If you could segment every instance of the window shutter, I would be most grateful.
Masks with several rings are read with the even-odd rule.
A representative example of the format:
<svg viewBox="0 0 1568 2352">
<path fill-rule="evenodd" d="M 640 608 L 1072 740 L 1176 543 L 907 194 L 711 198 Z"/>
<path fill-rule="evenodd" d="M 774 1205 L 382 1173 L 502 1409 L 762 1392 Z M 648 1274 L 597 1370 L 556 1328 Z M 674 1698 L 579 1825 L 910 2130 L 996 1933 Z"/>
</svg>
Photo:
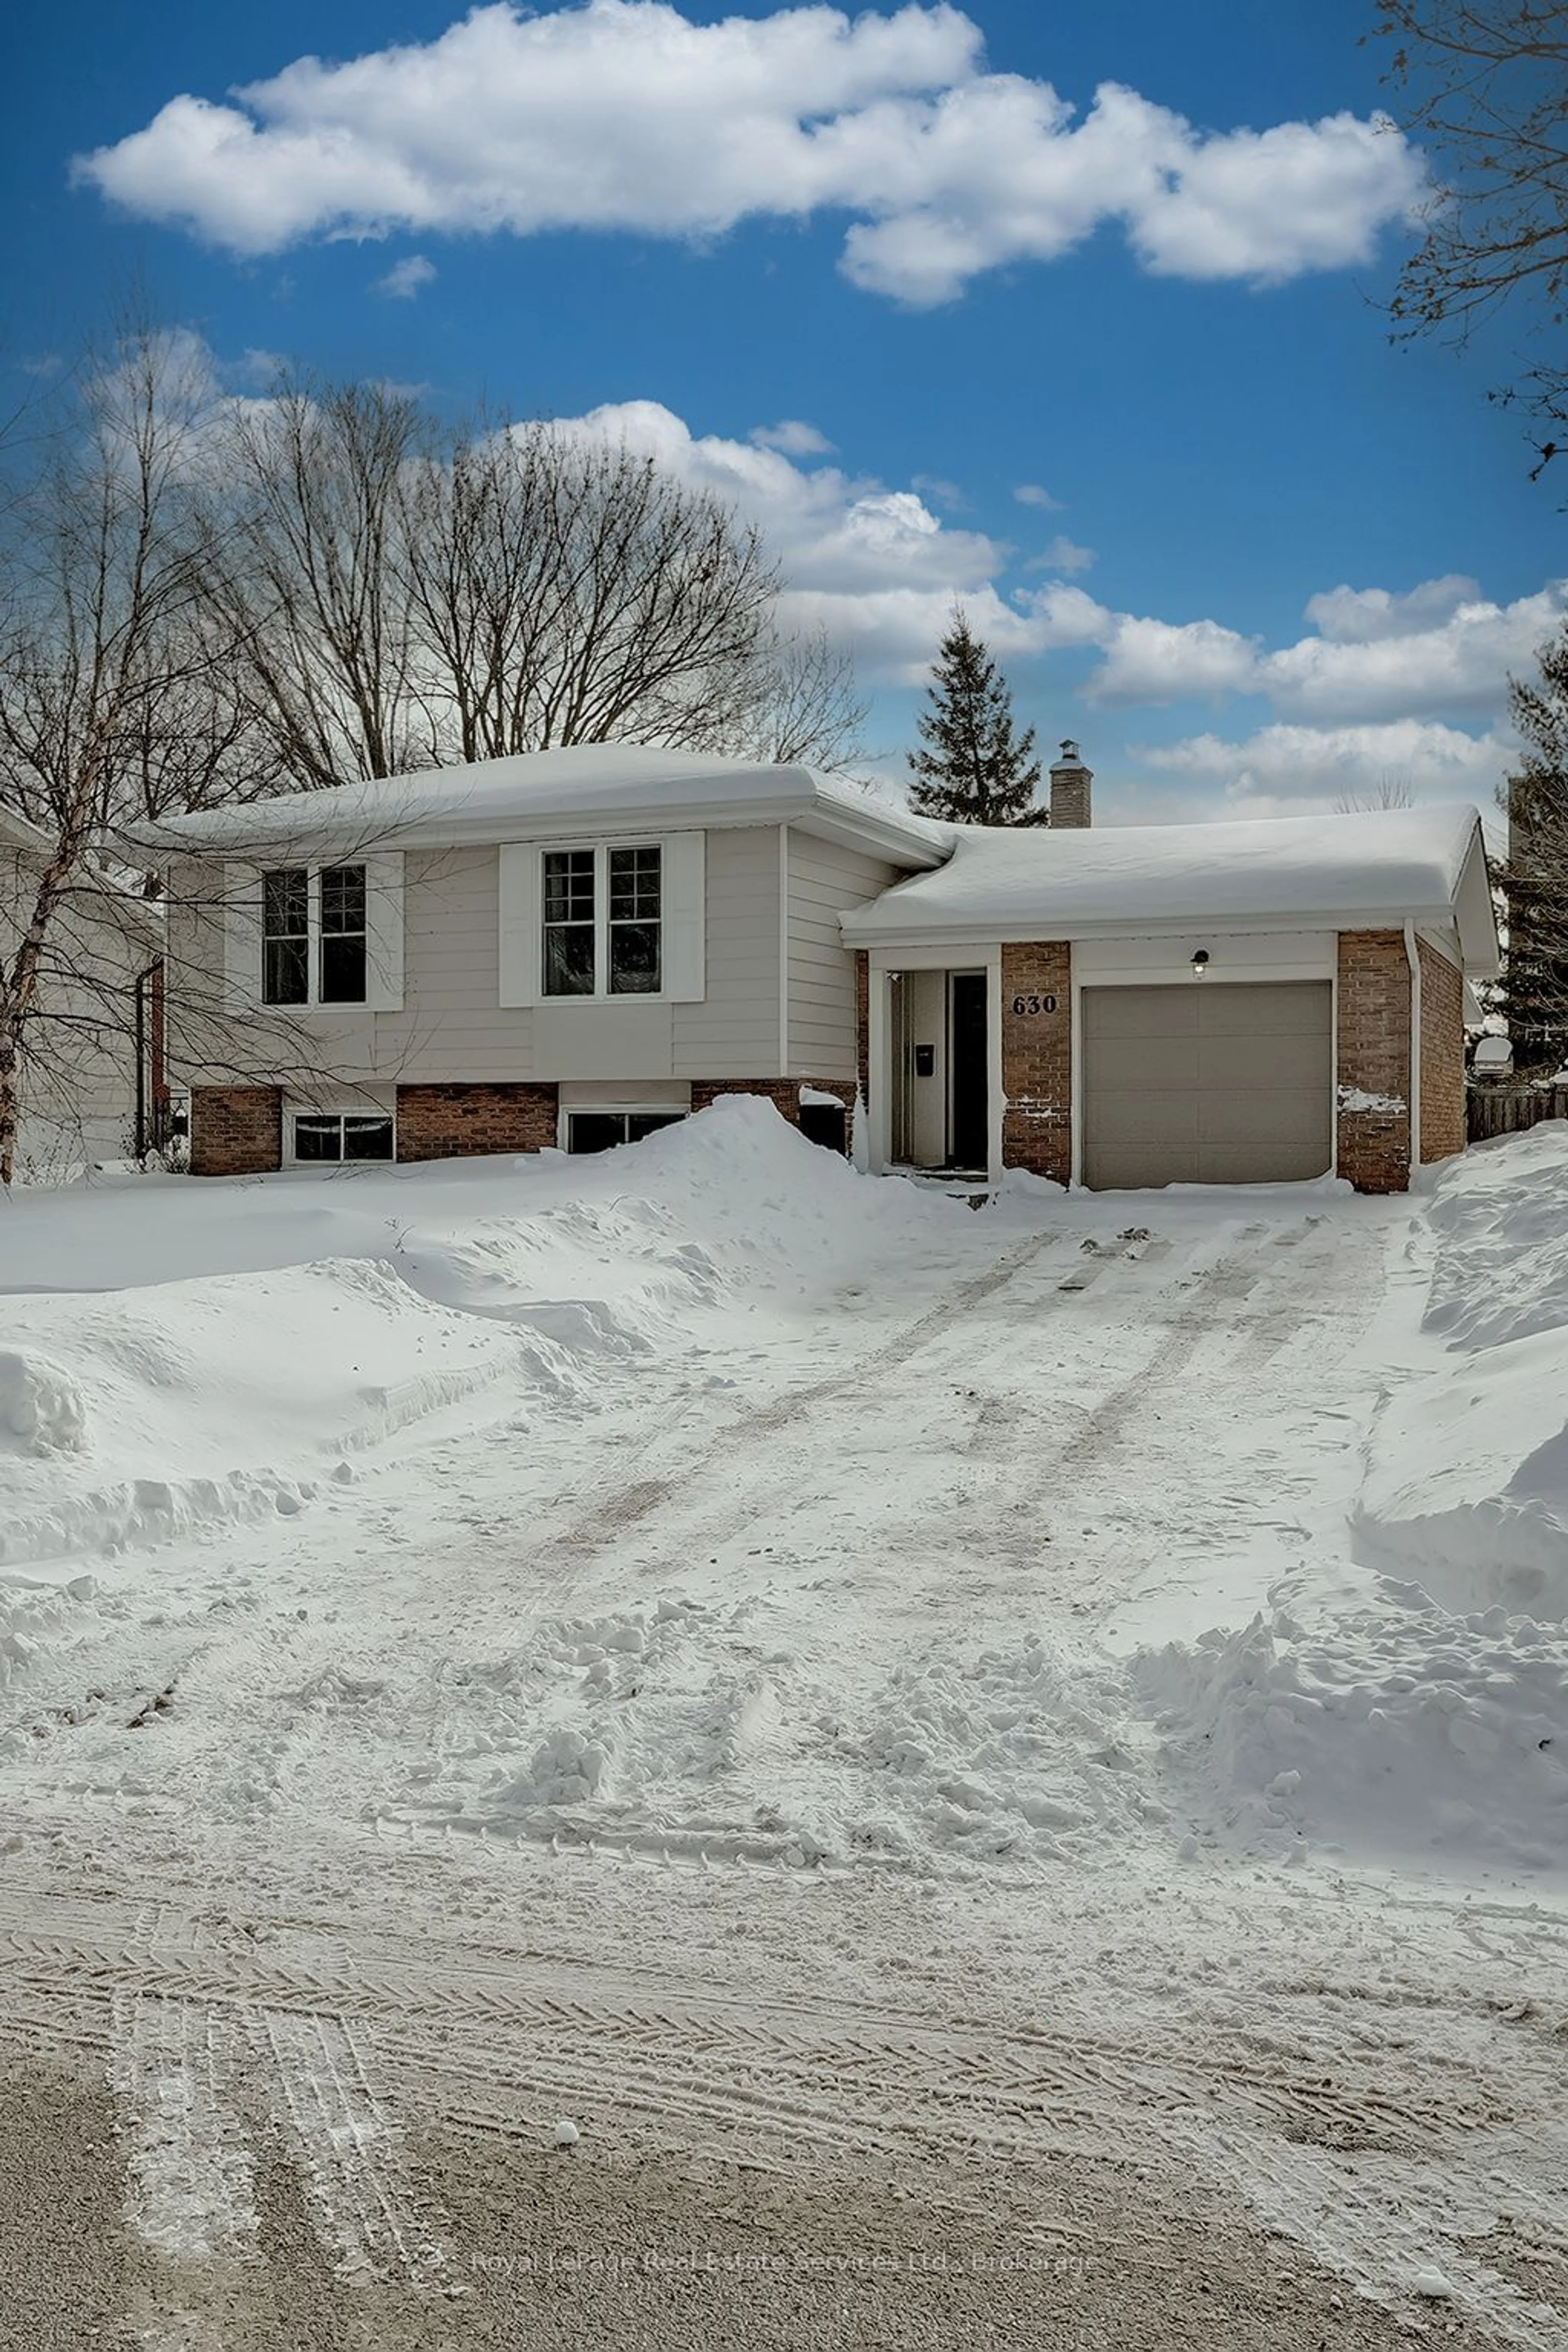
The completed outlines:
<svg viewBox="0 0 1568 2352">
<path fill-rule="evenodd" d="M 499 1002 L 502 1007 L 531 1006 L 539 1000 L 542 950 L 540 889 L 541 853 L 536 844 L 503 845 L 500 847 Z"/>
<path fill-rule="evenodd" d="M 258 1010 L 262 1000 L 262 881 L 258 870 L 228 863 L 223 867 L 223 898 L 225 1007 L 229 1013 Z"/>
<path fill-rule="evenodd" d="M 398 1012 L 404 1005 L 405 925 L 404 854 L 397 852 L 383 852 L 366 856 L 367 948 L 366 1007 L 373 1012 Z"/>
<path fill-rule="evenodd" d="M 673 1002 L 700 1003 L 706 996 L 705 835 L 700 831 L 667 836 L 663 842 L 665 992 Z"/>
</svg>

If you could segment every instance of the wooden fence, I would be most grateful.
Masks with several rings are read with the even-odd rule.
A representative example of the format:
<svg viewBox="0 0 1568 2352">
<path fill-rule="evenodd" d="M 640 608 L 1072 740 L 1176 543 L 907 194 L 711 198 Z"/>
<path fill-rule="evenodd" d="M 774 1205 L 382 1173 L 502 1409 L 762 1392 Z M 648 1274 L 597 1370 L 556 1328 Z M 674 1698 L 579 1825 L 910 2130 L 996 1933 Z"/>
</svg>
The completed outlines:
<svg viewBox="0 0 1568 2352">
<path fill-rule="evenodd" d="M 1467 1090 L 1467 1139 L 1471 1143 L 1530 1129 L 1540 1120 L 1550 1118 L 1568 1118 L 1568 1086 L 1471 1084 Z"/>
</svg>

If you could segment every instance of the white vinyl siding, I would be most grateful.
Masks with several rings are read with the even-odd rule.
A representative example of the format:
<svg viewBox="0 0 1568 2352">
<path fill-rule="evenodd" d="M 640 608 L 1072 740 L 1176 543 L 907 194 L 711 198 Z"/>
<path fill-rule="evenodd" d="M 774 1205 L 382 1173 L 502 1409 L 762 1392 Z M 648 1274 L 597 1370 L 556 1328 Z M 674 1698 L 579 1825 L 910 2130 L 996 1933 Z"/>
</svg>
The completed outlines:
<svg viewBox="0 0 1568 2352">
<path fill-rule="evenodd" d="M 900 870 L 882 861 L 805 834 L 794 826 L 788 835 L 788 1076 L 853 1080 L 856 1076 L 856 1011 L 854 955 L 843 943 L 839 919 L 843 913 L 871 899 L 900 877 Z"/>
<path fill-rule="evenodd" d="M 694 1078 L 779 1076 L 780 947 L 779 827 L 772 826 L 711 830 L 707 836 L 706 885 L 706 992 L 702 1002 L 676 1007 L 673 1076 Z"/>
<path fill-rule="evenodd" d="M 293 1038 L 306 1036 L 318 1076 L 378 1084 L 767 1077 L 779 1073 L 780 828 L 773 825 L 665 835 L 668 887 L 701 890 L 699 950 L 667 940 L 667 993 L 661 1000 L 539 1001 L 537 980 L 529 1001 L 507 1003 L 503 957 L 531 927 L 527 908 L 512 925 L 501 921 L 503 867 L 517 858 L 516 874 L 538 873 L 540 844 L 407 851 L 404 856 L 403 1004 L 395 1013 L 338 1007 L 289 1008 L 279 1017 L 255 1006 L 252 1049 L 233 1023 L 201 1047 L 199 1016 L 185 1028 L 179 1073 L 181 1084 L 236 1084 L 237 1063 L 252 1082 L 291 1084 L 300 1060 L 276 1023 L 285 1017 Z M 191 977 L 183 993 L 186 1008 L 200 1007 L 216 961 L 223 961 L 226 918 L 180 898 L 213 886 L 196 866 L 174 878 L 174 994 L 181 963 Z M 538 922 L 531 922 L 531 945 L 515 971 L 538 971 Z"/>
</svg>

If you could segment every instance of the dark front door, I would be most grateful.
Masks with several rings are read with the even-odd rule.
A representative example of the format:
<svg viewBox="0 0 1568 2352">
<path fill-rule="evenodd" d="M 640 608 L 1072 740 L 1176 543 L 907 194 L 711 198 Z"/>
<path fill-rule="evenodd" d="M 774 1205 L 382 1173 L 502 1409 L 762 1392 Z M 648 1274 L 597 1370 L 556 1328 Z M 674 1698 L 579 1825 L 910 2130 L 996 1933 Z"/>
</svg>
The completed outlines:
<svg viewBox="0 0 1568 2352">
<path fill-rule="evenodd" d="M 958 1169 L 984 1171 L 989 1163 L 987 1003 L 988 977 L 983 972 L 952 974 L 949 984 L 950 1072 L 949 1165 Z"/>
</svg>

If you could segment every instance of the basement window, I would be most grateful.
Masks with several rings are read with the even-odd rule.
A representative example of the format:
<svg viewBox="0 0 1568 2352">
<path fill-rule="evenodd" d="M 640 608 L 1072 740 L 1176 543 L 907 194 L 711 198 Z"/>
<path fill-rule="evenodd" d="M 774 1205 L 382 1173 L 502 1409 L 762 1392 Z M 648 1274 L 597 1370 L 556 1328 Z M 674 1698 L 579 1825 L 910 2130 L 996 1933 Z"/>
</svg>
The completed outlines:
<svg viewBox="0 0 1568 2352">
<path fill-rule="evenodd" d="M 566 1114 L 566 1150 L 573 1154 L 593 1153 L 609 1150 L 625 1143 L 637 1141 L 656 1131 L 680 1121 L 685 1112 L 668 1110 L 577 1111 Z"/>
<path fill-rule="evenodd" d="M 292 1116 L 292 1159 L 300 1164 L 388 1161 L 395 1158 L 395 1122 L 389 1115 L 374 1113 L 300 1112 Z"/>
</svg>

